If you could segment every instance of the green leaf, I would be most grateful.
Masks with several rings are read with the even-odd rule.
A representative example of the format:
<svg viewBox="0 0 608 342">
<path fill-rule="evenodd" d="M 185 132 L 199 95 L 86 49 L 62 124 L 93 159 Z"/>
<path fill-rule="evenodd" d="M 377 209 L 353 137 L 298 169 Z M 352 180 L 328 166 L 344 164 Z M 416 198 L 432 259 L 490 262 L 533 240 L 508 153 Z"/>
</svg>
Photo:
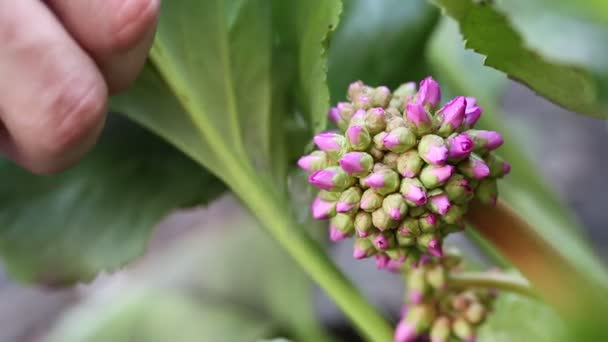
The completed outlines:
<svg viewBox="0 0 608 342">
<path fill-rule="evenodd" d="M 125 342 L 138 341 L 155 342 L 178 341 L 225 341 L 229 342 L 252 341 L 267 335 L 272 329 L 272 325 L 263 319 L 252 314 L 245 314 L 233 308 L 211 303 L 198 303 L 190 297 L 159 290 L 142 293 L 131 290 L 111 300 L 112 305 L 85 307 L 80 308 L 62 321 L 49 338 L 49 342 Z"/>
<path fill-rule="evenodd" d="M 541 55 L 529 47 L 504 14 L 500 13 L 493 5 L 484 2 L 469 0 L 434 0 L 446 13 L 457 21 L 467 48 L 485 56 L 484 64 L 506 73 L 511 78 L 525 84 L 536 92 L 550 100 L 570 110 L 599 117 L 608 117 L 608 108 L 605 99 L 600 98 L 601 85 L 597 77 L 591 71 L 580 66 L 554 61 Z"/>
<path fill-rule="evenodd" d="M 343 19 L 340 26 L 332 38 L 332 44 L 329 55 L 329 79 L 332 101 L 342 101 L 349 83 L 359 79 L 370 85 L 385 85 L 393 88 L 409 80 L 421 79 L 425 77 L 428 69 L 422 55 L 427 41 L 438 18 L 438 11 L 424 0 L 401 1 L 397 0 L 384 0 L 381 5 L 373 1 L 354 0 L 346 2 Z"/>
<path fill-rule="evenodd" d="M 313 287 L 310 280 L 283 251 L 277 248 L 269 236 L 260 233 L 253 218 L 240 209 L 237 201 L 230 197 L 221 199 L 202 214 L 204 224 L 151 254 L 127 275 L 131 281 L 124 283 L 111 283 L 107 286 L 115 291 L 106 291 L 103 287 L 79 304 L 60 323 L 53 335 L 56 341 L 194 341 L 253 341 L 282 334 L 298 341 L 324 341 L 328 339 L 316 318 L 313 303 Z M 228 210 L 231 215 L 223 215 Z"/>
<path fill-rule="evenodd" d="M 60 285 L 91 279 L 100 270 L 112 271 L 144 253 L 153 226 L 172 209 L 210 201 L 224 190 L 224 186 L 179 152 L 148 132 L 124 120 L 111 119 L 99 143 L 77 167 L 58 175 L 42 177 L 32 175 L 7 161 L 0 162 L 0 176 L 6 180 L 0 192 L 0 252 L 12 276 L 23 281 Z"/>
<path fill-rule="evenodd" d="M 565 323 L 548 305 L 519 295 L 506 293 L 501 293 L 494 304 L 493 311 L 489 316 L 487 320 L 481 327 L 478 333 L 478 341 L 483 342 L 487 341 L 496 342 L 527 341 L 547 342 L 561 341 L 565 334 Z"/>
</svg>

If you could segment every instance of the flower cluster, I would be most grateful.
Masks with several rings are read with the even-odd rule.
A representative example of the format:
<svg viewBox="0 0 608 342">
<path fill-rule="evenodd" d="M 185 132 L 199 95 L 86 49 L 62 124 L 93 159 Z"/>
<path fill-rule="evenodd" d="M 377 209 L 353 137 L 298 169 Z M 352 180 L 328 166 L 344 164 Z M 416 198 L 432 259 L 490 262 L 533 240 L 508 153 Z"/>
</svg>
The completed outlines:
<svg viewBox="0 0 608 342">
<path fill-rule="evenodd" d="M 400 271 L 405 263 L 416 264 L 422 255 L 442 256 L 442 241 L 448 233 L 464 230 L 463 219 L 469 202 L 474 198 L 486 203 L 495 203 L 497 194 L 496 180 L 509 172 L 510 166 L 492 151 L 502 145 L 503 139 L 497 132 L 473 129 L 482 113 L 474 98 L 458 96 L 439 108 L 441 97 L 440 87 L 430 76 L 421 82 L 418 91 L 415 83 L 405 83 L 392 92 L 386 87 L 369 87 L 359 81 L 351 84 L 348 90 L 349 102 L 341 102 L 329 111 L 329 117 L 341 130 L 321 133 L 314 137 L 314 143 L 319 149 L 297 161 L 300 167 L 310 173 L 309 182 L 321 190 L 312 204 L 312 215 L 317 219 L 330 219 L 329 232 L 331 241 L 338 241 L 350 236 L 356 236 L 353 256 L 358 259 L 375 256 L 378 268 Z"/>
<path fill-rule="evenodd" d="M 432 260 L 428 258 L 421 259 L 420 266 L 407 270 L 408 295 L 402 311 L 402 316 L 397 326 L 394 338 L 394 342 L 412 342 L 421 337 L 430 337 L 431 342 L 446 342 L 455 339 L 468 342 L 474 342 L 476 338 L 476 329 L 485 319 L 492 306 L 495 296 L 494 291 L 485 289 L 468 289 L 450 288 L 448 278 L 450 273 L 458 272 L 460 265 L 460 258 L 455 255 L 447 255 L 442 258 Z"/>
</svg>

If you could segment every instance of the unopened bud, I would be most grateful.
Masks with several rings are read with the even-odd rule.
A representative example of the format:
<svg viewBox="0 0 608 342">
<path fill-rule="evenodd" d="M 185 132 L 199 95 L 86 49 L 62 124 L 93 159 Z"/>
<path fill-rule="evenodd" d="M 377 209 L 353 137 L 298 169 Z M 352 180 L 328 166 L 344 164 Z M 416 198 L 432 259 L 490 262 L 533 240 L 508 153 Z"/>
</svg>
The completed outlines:
<svg viewBox="0 0 608 342">
<path fill-rule="evenodd" d="M 376 234 L 371 235 L 370 238 L 377 250 L 382 251 L 388 250 L 390 248 L 394 247 L 396 244 L 395 238 L 393 233 L 388 231 L 384 232 L 380 232 Z"/>
<path fill-rule="evenodd" d="M 428 212 L 428 209 L 424 206 L 420 206 L 416 207 L 413 207 L 408 210 L 408 215 L 411 217 L 415 218 L 419 217 Z"/>
<path fill-rule="evenodd" d="M 337 192 L 328 191 L 324 190 L 320 190 L 318 193 L 318 197 L 325 201 L 332 202 L 337 202 L 341 196 L 342 192 L 337 191 Z"/>
<path fill-rule="evenodd" d="M 364 90 L 366 86 L 365 85 L 361 80 L 357 80 L 359 81 L 352 82 L 348 87 L 347 94 L 348 98 L 352 101 L 353 100 L 361 94 Z"/>
<path fill-rule="evenodd" d="M 341 231 L 349 235 L 351 235 L 354 231 L 354 225 L 353 220 L 349 215 L 341 213 L 337 213 L 330 221 L 332 225 Z"/>
<path fill-rule="evenodd" d="M 435 320 L 431 329 L 430 334 L 431 342 L 449 342 L 451 332 L 450 325 L 450 319 L 445 316 L 441 316 Z"/>
<path fill-rule="evenodd" d="M 336 213 L 346 213 L 354 209 L 358 208 L 362 193 L 361 189 L 355 186 L 349 188 L 342 193 L 336 205 Z"/>
<path fill-rule="evenodd" d="M 407 217 L 399 224 L 398 229 L 398 234 L 405 236 L 414 236 L 414 237 L 420 234 L 420 227 L 419 223 L 417 219 L 412 217 Z"/>
<path fill-rule="evenodd" d="M 349 235 L 348 233 L 341 231 L 341 230 L 330 223 L 329 228 L 329 237 L 330 241 L 335 242 L 337 242 L 347 238 Z"/>
<path fill-rule="evenodd" d="M 490 204 L 495 205 L 497 200 L 498 192 L 498 188 L 496 179 L 482 179 L 479 184 L 475 191 L 475 195 L 477 199 L 481 202 L 485 204 Z"/>
<path fill-rule="evenodd" d="M 397 170 L 403 177 L 408 178 L 413 178 L 417 176 L 420 172 L 424 163 L 418 154 L 416 150 L 410 150 L 399 155 L 397 162 Z"/>
<path fill-rule="evenodd" d="M 362 109 L 359 109 L 355 110 L 349 123 L 349 126 L 357 125 L 361 126 L 365 126 L 365 122 L 366 110 Z"/>
<path fill-rule="evenodd" d="M 401 180 L 400 192 L 408 205 L 413 206 L 421 206 L 427 203 L 427 194 L 423 185 L 417 178 L 405 178 Z"/>
<path fill-rule="evenodd" d="M 388 135 L 388 133 L 384 131 L 382 131 L 375 135 L 374 135 L 372 139 L 373 143 L 373 147 L 379 150 L 386 151 L 386 149 L 384 146 L 384 141 L 383 143 L 384 138 Z"/>
<path fill-rule="evenodd" d="M 398 221 L 402 219 L 407 213 L 408 207 L 404 198 L 400 193 L 394 193 L 386 196 L 383 202 L 383 210 L 389 215 L 392 220 Z"/>
<path fill-rule="evenodd" d="M 360 238 L 355 240 L 353 252 L 353 257 L 356 259 L 363 259 L 371 256 L 376 254 L 376 249 L 373 244 L 369 239 L 364 239 Z"/>
<path fill-rule="evenodd" d="M 466 133 L 462 133 L 457 135 L 449 137 L 447 140 L 448 150 L 448 159 L 454 161 L 461 160 L 466 157 L 472 152 L 474 147 L 474 143 L 472 139 Z"/>
<path fill-rule="evenodd" d="M 402 234 L 399 230 L 397 234 L 396 233 L 396 238 L 398 246 L 403 247 L 408 247 L 416 245 L 416 238 L 414 235 L 408 234 Z"/>
<path fill-rule="evenodd" d="M 466 97 L 466 103 L 465 116 L 463 125 L 465 129 L 469 129 L 474 126 L 481 116 L 482 112 L 482 108 L 478 106 L 474 97 Z"/>
<path fill-rule="evenodd" d="M 462 204 L 467 202 L 471 200 L 473 196 L 474 191 L 468 180 L 463 176 L 459 174 L 454 174 L 447 182 L 444 188 L 449 200 L 454 203 Z"/>
<path fill-rule="evenodd" d="M 378 161 L 383 159 L 384 153 L 383 151 L 377 148 L 372 146 L 368 151 L 369 154 L 372 155 L 375 161 Z"/>
<path fill-rule="evenodd" d="M 379 107 L 387 107 L 389 103 L 392 96 L 389 88 L 385 86 L 379 86 L 374 89 L 371 96 L 372 98 L 372 106 Z"/>
<path fill-rule="evenodd" d="M 338 102 L 335 108 L 336 108 L 342 120 L 344 120 L 347 124 L 351 120 L 355 112 L 355 110 L 350 102 Z"/>
<path fill-rule="evenodd" d="M 477 153 L 484 154 L 489 151 L 491 151 L 501 146 L 504 142 L 503 138 L 499 133 L 494 131 L 478 130 L 471 129 L 464 132 L 473 139 L 474 143 L 474 149 Z"/>
<path fill-rule="evenodd" d="M 352 125 L 347 128 L 345 135 L 346 139 L 350 148 L 356 151 L 364 151 L 370 146 L 371 142 L 371 137 L 369 133 L 366 128 L 362 125 Z"/>
<path fill-rule="evenodd" d="M 414 330 L 416 334 L 420 334 L 428 330 L 431 326 L 437 315 L 436 310 L 432 305 L 426 304 L 417 304 L 410 307 L 404 321 L 414 325 Z"/>
<path fill-rule="evenodd" d="M 466 342 L 475 342 L 475 337 L 473 328 L 465 319 L 461 318 L 456 318 L 454 322 L 452 327 L 454 335 L 462 340 Z"/>
<path fill-rule="evenodd" d="M 345 129 L 348 125 L 348 122 L 342 118 L 339 111 L 337 107 L 333 107 L 329 109 L 328 114 L 328 118 L 334 123 L 341 129 Z"/>
<path fill-rule="evenodd" d="M 475 154 L 471 154 L 468 158 L 461 162 L 458 166 L 458 170 L 464 175 L 470 178 L 479 180 L 489 176 L 490 172 L 489 168 L 486 164 L 480 157 Z"/>
<path fill-rule="evenodd" d="M 364 183 L 368 186 L 373 189 L 377 192 L 382 195 L 387 195 L 394 192 L 398 189 L 400 181 L 398 174 L 394 171 L 390 169 L 380 169 L 382 170 L 375 171 L 364 179 Z"/>
<path fill-rule="evenodd" d="M 336 159 L 344 153 L 345 147 L 346 142 L 344 136 L 334 132 L 324 132 L 316 135 L 313 139 L 315 143 L 319 149 L 326 152 L 330 158 Z"/>
<path fill-rule="evenodd" d="M 347 173 L 351 175 L 356 177 L 360 177 L 368 175 L 371 171 L 374 163 L 373 157 L 367 153 L 363 152 L 349 152 L 340 157 L 339 163 L 342 169 Z"/>
<path fill-rule="evenodd" d="M 415 146 L 417 141 L 416 137 L 410 130 L 405 127 L 399 127 L 387 133 L 387 135 L 383 137 L 383 147 L 393 152 L 400 153 L 404 152 Z"/>
<path fill-rule="evenodd" d="M 379 107 L 368 109 L 365 119 L 366 126 L 371 134 L 376 134 L 380 132 L 385 129 L 386 125 L 386 114 L 383 108 Z"/>
<path fill-rule="evenodd" d="M 360 208 L 370 213 L 381 207 L 384 197 L 372 189 L 368 189 L 363 192 L 360 204 Z"/>
<path fill-rule="evenodd" d="M 319 220 L 327 219 L 333 217 L 336 213 L 336 202 L 326 201 L 318 197 L 316 197 L 313 201 L 311 206 L 311 210 L 313 218 Z"/>
<path fill-rule="evenodd" d="M 419 247 L 426 251 L 433 256 L 437 257 L 441 257 L 443 254 L 441 239 L 440 240 L 439 236 L 431 233 L 426 233 L 428 234 L 423 234 L 419 236 L 417 242 Z"/>
<path fill-rule="evenodd" d="M 364 238 L 368 236 L 373 229 L 372 221 L 372 217 L 370 213 L 364 211 L 360 211 L 355 215 L 354 222 L 354 226 L 358 236 Z"/>
<path fill-rule="evenodd" d="M 400 155 L 394 152 L 388 152 L 383 156 L 382 163 L 388 167 L 394 170 L 398 169 L 397 168 L 398 159 Z"/>
<path fill-rule="evenodd" d="M 407 103 L 404 117 L 408 125 L 418 136 L 422 136 L 429 133 L 433 130 L 433 125 L 430 114 L 427 111 L 422 105 L 413 103 Z"/>
<path fill-rule="evenodd" d="M 441 219 L 446 223 L 450 225 L 456 225 L 461 224 L 464 218 L 464 214 L 466 213 L 466 207 L 463 205 L 456 205 L 452 204 L 446 214 L 443 215 Z M 457 231 L 461 230 L 460 226 Z"/>
<path fill-rule="evenodd" d="M 416 103 L 425 106 L 432 108 L 436 108 L 441 100 L 441 93 L 439 84 L 431 77 L 428 77 L 420 82 L 420 88 L 416 96 Z"/>
<path fill-rule="evenodd" d="M 417 87 L 415 82 L 409 82 L 402 84 L 394 91 L 393 96 L 393 97 L 404 98 L 410 96 L 414 96 L 416 93 L 416 89 Z"/>
<path fill-rule="evenodd" d="M 442 216 L 446 214 L 452 205 L 449 201 L 447 194 L 443 192 L 433 194 L 429 194 L 429 200 L 427 206 L 432 212 Z"/>
<path fill-rule="evenodd" d="M 438 216 L 432 213 L 428 212 L 424 214 L 418 219 L 420 229 L 422 233 L 432 233 L 436 231 L 439 226 L 439 221 Z"/>
<path fill-rule="evenodd" d="M 314 172 L 322 169 L 328 166 L 328 161 L 326 153 L 322 151 L 314 151 L 310 154 L 302 157 L 298 160 L 298 166 L 304 170 L 308 172 Z"/>
<path fill-rule="evenodd" d="M 375 259 L 376 267 L 379 269 L 386 269 L 390 260 L 390 257 L 384 253 L 379 253 L 375 255 Z"/>
<path fill-rule="evenodd" d="M 310 184 L 315 186 L 320 189 L 330 191 L 343 191 L 354 183 L 354 178 L 350 176 L 339 167 L 329 167 L 323 170 L 319 170 L 311 174 L 308 180 Z"/>
<path fill-rule="evenodd" d="M 466 104 L 466 97 L 458 96 L 447 103 L 438 111 L 435 117 L 437 128 L 437 134 L 441 136 L 446 137 L 456 131 L 461 127 L 464 120 Z"/>
<path fill-rule="evenodd" d="M 447 159 L 448 154 L 448 150 L 445 143 L 444 139 L 439 136 L 430 134 L 422 137 L 420 140 L 418 147 L 418 151 L 421 158 L 429 164 L 439 166 L 444 165 Z"/>
<path fill-rule="evenodd" d="M 438 166 L 428 165 L 423 168 L 419 177 L 423 185 L 428 189 L 433 189 L 442 185 L 446 183 L 450 178 L 454 172 L 454 166 L 450 165 Z"/>
<path fill-rule="evenodd" d="M 425 273 L 425 277 L 430 286 L 437 290 L 444 290 L 447 286 L 447 273 L 444 267 L 440 265 L 436 265 L 429 268 Z"/>
<path fill-rule="evenodd" d="M 376 209 L 372 214 L 372 222 L 375 227 L 382 231 L 394 228 L 398 225 L 397 221 L 392 219 L 388 213 L 382 209 Z"/>
<path fill-rule="evenodd" d="M 385 129 L 388 133 L 389 132 L 398 128 L 407 128 L 407 126 L 405 122 L 402 117 L 398 116 L 393 116 L 391 113 L 391 117 L 387 116 L 387 124 Z M 388 110 L 385 112 L 388 113 Z"/>
<path fill-rule="evenodd" d="M 422 303 L 425 295 L 430 291 L 430 287 L 426 280 L 426 270 L 423 268 L 413 268 L 408 271 L 407 276 L 407 302 L 414 304 L 418 304 Z"/>
<path fill-rule="evenodd" d="M 469 305 L 465 312 L 464 316 L 466 320 L 472 324 L 477 325 L 481 323 L 484 319 L 486 315 L 486 310 L 482 304 L 478 302 L 474 302 Z"/>
<path fill-rule="evenodd" d="M 499 156 L 494 153 L 490 153 L 484 157 L 484 161 L 488 166 L 490 170 L 490 177 L 495 178 L 500 178 L 504 176 L 510 172 L 510 165 L 507 163 Z"/>
</svg>

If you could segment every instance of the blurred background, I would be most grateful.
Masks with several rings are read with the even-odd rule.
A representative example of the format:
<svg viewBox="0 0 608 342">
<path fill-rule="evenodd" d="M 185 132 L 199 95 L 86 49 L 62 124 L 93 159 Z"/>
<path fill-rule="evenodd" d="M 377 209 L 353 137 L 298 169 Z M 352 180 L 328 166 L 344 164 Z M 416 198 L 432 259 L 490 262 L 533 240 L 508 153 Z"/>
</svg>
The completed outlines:
<svg viewBox="0 0 608 342">
<path fill-rule="evenodd" d="M 13 281 L 0 270 L 0 342 L 143 341 L 210 341 L 215 331 L 232 331 L 235 336 L 225 336 L 225 341 L 255 341 L 274 336 L 284 336 L 297 341 L 357 341 L 358 337 L 340 311 L 272 242 L 232 195 L 226 194 L 209 206 L 176 211 L 159 224 L 144 257 L 118 272 L 99 275 L 92 283 L 64 289 L 23 286 Z M 608 168 L 608 126 L 605 121 L 568 112 L 536 95 L 524 86 L 508 81 L 496 98 L 497 114 L 515 138 L 515 143 L 537 169 L 544 180 L 580 222 L 593 246 L 604 261 L 608 261 L 608 185 L 605 179 Z M 379 82 L 393 86 L 404 81 L 417 81 L 429 74 L 440 79 L 439 69 L 425 58 L 444 35 L 458 36 L 456 26 L 448 19 L 440 19 L 438 11 L 423 1 L 413 1 L 390 13 L 362 0 L 348 3 L 338 29 L 332 37 L 329 59 L 329 79 L 332 101 L 341 100 L 347 83 L 360 78 L 369 83 Z M 352 259 L 350 243 L 328 246 L 334 259 L 373 302 L 395 321 L 401 304 L 403 284 L 399 276 L 377 271 L 371 259 L 361 262 Z M 480 341 L 516 341 L 515 335 L 500 335 L 501 331 L 524 330 L 524 337 L 536 336 L 538 341 L 550 340 L 550 335 L 541 327 L 497 314 L 488 324 L 495 328 L 481 333 Z M 560 321 L 546 306 L 513 297 L 499 305 L 516 305 L 526 315 L 555 323 Z M 307 222 L 309 194 L 297 174 L 290 181 L 303 210 L 298 214 L 303 222 Z M 360 59 L 347 48 L 357 36 L 363 49 L 377 49 L 379 55 Z M 481 256 L 463 235 L 452 240 L 473 256 Z M 368 34 L 366 27 L 380 21 L 386 23 L 387 31 Z M 450 59 L 466 53 L 458 39 L 458 50 L 440 50 Z M 310 230 L 325 242 L 324 227 L 310 221 Z M 505 76 L 491 69 L 479 67 L 481 73 L 504 81 Z M 386 67 L 383 59 L 400 59 L 400 69 Z M 559 44 L 559 37 L 551 36 L 552 44 Z M 346 58 L 354 59 L 348 66 L 341 63 Z M 406 43 L 401 38 L 405 33 L 409 38 Z M 542 17 L 549 26 L 551 18 Z M 509 316 L 518 316 L 512 309 Z"/>
</svg>

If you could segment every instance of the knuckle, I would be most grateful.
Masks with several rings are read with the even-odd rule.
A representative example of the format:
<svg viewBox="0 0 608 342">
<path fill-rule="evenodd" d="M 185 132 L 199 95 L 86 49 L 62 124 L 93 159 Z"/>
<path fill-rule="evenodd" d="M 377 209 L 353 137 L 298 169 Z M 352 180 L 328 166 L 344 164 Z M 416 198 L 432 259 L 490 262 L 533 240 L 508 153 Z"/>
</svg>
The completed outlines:
<svg viewBox="0 0 608 342">
<path fill-rule="evenodd" d="M 160 7 L 160 0 L 129 0 L 127 1 L 122 1 L 120 7 L 114 12 L 118 14 L 111 26 L 110 49 L 127 49 L 138 42 L 154 24 L 158 15 Z"/>
<path fill-rule="evenodd" d="M 48 157 L 54 159 L 75 148 L 89 137 L 104 120 L 107 97 L 107 90 L 104 82 L 93 79 L 89 80 L 82 78 L 63 83 L 49 104 L 48 113 L 50 120 L 45 137 L 42 143 Z"/>
</svg>

